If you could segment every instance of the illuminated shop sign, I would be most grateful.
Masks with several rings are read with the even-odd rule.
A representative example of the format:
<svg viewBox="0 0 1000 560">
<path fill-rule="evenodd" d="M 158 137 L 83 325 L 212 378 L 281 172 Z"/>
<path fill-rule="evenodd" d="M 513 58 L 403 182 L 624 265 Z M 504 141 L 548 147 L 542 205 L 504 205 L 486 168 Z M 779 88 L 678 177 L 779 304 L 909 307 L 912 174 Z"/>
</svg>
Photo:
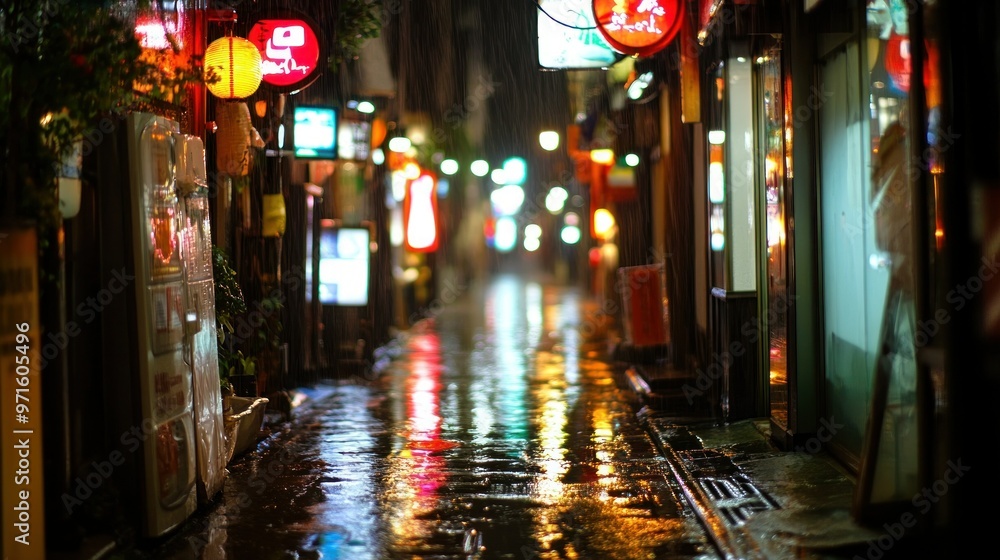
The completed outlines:
<svg viewBox="0 0 1000 560">
<path fill-rule="evenodd" d="M 681 0 L 593 0 L 592 7 L 597 28 L 612 47 L 619 51 L 630 55 L 649 56 L 665 48 L 677 34 L 682 24 L 685 10 L 685 3 Z"/>
<path fill-rule="evenodd" d="M 438 212 L 436 179 L 434 175 L 424 171 L 416 178 L 408 182 L 403 211 L 405 238 L 405 245 L 408 250 L 414 252 L 434 252 L 438 246 Z"/>
<path fill-rule="evenodd" d="M 595 28 L 592 11 L 589 6 L 590 0 L 539 0 L 537 13 L 538 57 L 539 66 L 545 69 L 585 69 L 606 68 L 612 65 L 621 57 Z"/>
<path fill-rule="evenodd" d="M 315 26 L 305 19 L 299 18 L 286 18 L 282 19 L 261 19 L 252 26 L 247 38 L 257 46 L 262 58 L 263 82 L 280 91 L 294 93 L 306 87 L 314 81 L 320 73 L 323 58 L 322 43 L 318 37 Z"/>
</svg>

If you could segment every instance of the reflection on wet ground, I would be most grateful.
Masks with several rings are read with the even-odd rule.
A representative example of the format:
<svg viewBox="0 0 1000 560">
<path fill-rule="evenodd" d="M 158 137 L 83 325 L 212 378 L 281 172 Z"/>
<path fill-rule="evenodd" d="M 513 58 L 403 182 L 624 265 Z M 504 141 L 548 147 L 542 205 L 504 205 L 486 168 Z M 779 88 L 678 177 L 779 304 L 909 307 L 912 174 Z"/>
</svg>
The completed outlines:
<svg viewBox="0 0 1000 560">
<path fill-rule="evenodd" d="M 255 452 L 233 465 L 221 502 L 208 513 L 198 514 L 180 533 L 142 556 L 162 558 L 334 558 L 339 559 L 432 558 L 593 559 L 716 558 L 716 552 L 638 422 L 628 396 L 616 381 L 615 369 L 605 359 L 606 341 L 582 336 L 601 331 L 593 322 L 599 317 L 585 295 L 568 288 L 555 288 L 510 277 L 503 277 L 416 326 L 402 338 L 401 353 L 374 383 L 335 385 L 321 402 L 263 441 Z"/>
</svg>

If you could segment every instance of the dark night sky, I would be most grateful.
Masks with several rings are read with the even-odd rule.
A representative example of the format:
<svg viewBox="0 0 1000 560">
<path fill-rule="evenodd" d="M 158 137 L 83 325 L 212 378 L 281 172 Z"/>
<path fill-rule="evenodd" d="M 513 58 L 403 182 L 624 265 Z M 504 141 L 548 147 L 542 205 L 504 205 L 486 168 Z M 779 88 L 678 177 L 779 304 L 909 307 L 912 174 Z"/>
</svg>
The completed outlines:
<svg viewBox="0 0 1000 560">
<path fill-rule="evenodd" d="M 502 157 L 506 151 L 538 152 L 537 134 L 545 128 L 563 129 L 569 118 L 565 73 L 539 70 L 537 60 L 537 8 L 532 0 L 485 1 L 483 5 L 484 47 L 486 64 L 492 68 L 493 81 L 498 83 L 487 130 L 487 150 Z"/>
</svg>

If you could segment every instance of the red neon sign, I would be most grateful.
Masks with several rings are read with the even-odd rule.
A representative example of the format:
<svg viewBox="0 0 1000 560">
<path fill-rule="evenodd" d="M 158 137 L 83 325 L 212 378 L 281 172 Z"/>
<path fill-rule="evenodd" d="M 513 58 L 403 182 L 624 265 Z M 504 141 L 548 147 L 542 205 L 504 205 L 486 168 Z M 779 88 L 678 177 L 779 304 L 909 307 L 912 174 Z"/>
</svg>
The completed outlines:
<svg viewBox="0 0 1000 560">
<path fill-rule="evenodd" d="M 685 2 L 681 0 L 593 0 L 592 8 L 598 29 L 607 42 L 620 52 L 631 55 L 648 56 L 665 48 L 677 34 L 681 27 L 685 10 Z"/>
<path fill-rule="evenodd" d="M 435 176 L 425 170 L 418 178 L 408 181 L 403 206 L 404 237 L 406 249 L 413 252 L 434 252 L 438 246 L 438 222 L 437 181 Z"/>
<path fill-rule="evenodd" d="M 321 45 L 313 26 L 304 19 L 261 19 L 253 25 L 247 38 L 257 46 L 262 58 L 263 82 L 284 91 L 298 91 L 309 85 L 319 75 L 321 56 Z"/>
</svg>

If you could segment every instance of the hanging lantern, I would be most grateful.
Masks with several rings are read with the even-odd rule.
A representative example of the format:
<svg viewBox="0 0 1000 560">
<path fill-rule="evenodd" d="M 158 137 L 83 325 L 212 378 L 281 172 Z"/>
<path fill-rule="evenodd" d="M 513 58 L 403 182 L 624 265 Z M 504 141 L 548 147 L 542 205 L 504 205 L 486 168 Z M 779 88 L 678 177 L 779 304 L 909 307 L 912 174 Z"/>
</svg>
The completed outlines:
<svg viewBox="0 0 1000 560">
<path fill-rule="evenodd" d="M 262 61 L 260 52 L 254 44 L 244 38 L 229 36 L 215 40 L 207 48 L 204 55 L 204 65 L 207 72 L 212 72 L 219 79 L 207 85 L 209 91 L 217 97 L 224 99 L 244 99 L 256 92 L 262 80 Z"/>
<path fill-rule="evenodd" d="M 248 106 L 241 102 L 223 102 L 218 104 L 216 116 L 218 126 L 217 135 L 216 164 L 219 171 L 231 177 L 243 177 L 249 175 L 251 160 L 250 148 L 253 140 L 252 124 Z"/>
</svg>

